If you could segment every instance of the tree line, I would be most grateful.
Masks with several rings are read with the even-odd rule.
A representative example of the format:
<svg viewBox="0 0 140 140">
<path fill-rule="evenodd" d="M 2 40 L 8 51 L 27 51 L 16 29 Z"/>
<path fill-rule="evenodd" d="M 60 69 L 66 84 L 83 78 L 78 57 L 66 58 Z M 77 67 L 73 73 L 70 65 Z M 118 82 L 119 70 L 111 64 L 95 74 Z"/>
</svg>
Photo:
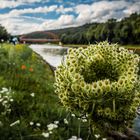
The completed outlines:
<svg viewBox="0 0 140 140">
<path fill-rule="evenodd" d="M 10 36 L 10 35 L 5 28 L 5 26 L 4 28 L 1 24 L 0 26 L 0 42 L 3 42 L 8 40 Z"/>
<path fill-rule="evenodd" d="M 53 30 L 54 33 L 58 34 L 61 40 L 64 44 L 92 44 L 98 42 L 107 40 L 108 41 L 113 43 L 126 44 L 140 44 L 140 14 L 134 13 L 129 16 L 131 17 L 126 17 L 120 21 L 118 21 L 115 19 L 110 19 L 107 21 L 103 23 L 96 23 L 86 24 L 82 26 L 78 27 L 68 28 L 56 30 Z"/>
<path fill-rule="evenodd" d="M 82 26 L 62 29 L 52 30 L 48 32 L 53 32 L 58 35 L 62 43 L 67 44 L 93 44 L 97 42 L 104 41 L 106 40 L 113 43 L 126 44 L 140 44 L 140 14 L 134 13 L 129 16 L 131 17 L 126 17 L 120 21 L 118 21 L 115 19 L 110 19 L 107 21 L 103 23 L 92 23 L 86 24 Z M 4 27 L 0 25 L 0 42 L 5 41 L 6 41 L 12 37 L 10 35 Z M 34 33 L 27 34 L 28 37 L 41 38 L 46 38 L 46 34 L 39 34 L 34 32 Z"/>
</svg>

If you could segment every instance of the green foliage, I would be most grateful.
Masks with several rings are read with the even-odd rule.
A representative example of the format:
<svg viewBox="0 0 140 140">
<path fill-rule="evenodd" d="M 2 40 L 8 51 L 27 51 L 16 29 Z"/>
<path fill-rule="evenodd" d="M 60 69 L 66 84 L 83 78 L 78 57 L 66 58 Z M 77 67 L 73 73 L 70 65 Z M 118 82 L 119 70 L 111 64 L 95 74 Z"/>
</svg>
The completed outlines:
<svg viewBox="0 0 140 140">
<path fill-rule="evenodd" d="M 56 91 L 60 99 L 62 104 L 65 108 L 74 112 L 78 112 L 81 114 L 88 114 L 89 119 L 95 127 L 99 129 L 101 133 L 102 133 L 106 124 L 112 127 L 116 130 L 122 130 L 126 124 L 126 126 L 131 126 L 131 121 L 134 119 L 137 106 L 140 105 L 140 93 L 138 88 L 140 81 L 138 74 L 138 66 L 140 58 L 137 54 L 134 54 L 128 50 L 118 46 L 114 44 L 108 44 L 107 42 L 103 42 L 95 45 L 92 45 L 86 48 L 69 49 L 66 57 L 66 61 L 60 65 L 57 69 L 55 73 L 56 79 L 55 85 Z"/>
<path fill-rule="evenodd" d="M 19 44 L 14 46 L 7 44 L 3 44 L 3 48 L 0 48 L 0 140 L 43 140 L 47 139 L 52 140 L 65 140 L 70 138 L 75 135 L 84 139 L 88 138 L 92 140 L 93 136 L 88 132 L 88 124 L 87 120 L 82 118 L 83 117 L 78 116 L 79 118 L 71 116 L 70 112 L 67 111 L 60 105 L 58 97 L 54 92 L 54 88 L 53 86 L 54 82 L 54 78 L 53 73 L 48 65 L 37 55 L 29 48 L 25 45 Z M 86 120 L 83 124 L 83 120 Z"/>
<path fill-rule="evenodd" d="M 2 42 L 8 40 L 9 36 L 10 36 L 4 27 L 0 25 L 0 42 Z"/>
<path fill-rule="evenodd" d="M 57 30 L 51 31 L 59 35 L 61 40 L 64 44 L 87 44 L 91 43 L 91 44 L 102 41 L 106 41 L 106 40 L 110 42 L 122 44 L 140 44 L 140 30 L 139 26 L 140 22 L 140 14 L 139 14 L 133 13 L 135 14 L 130 15 L 130 17 L 125 18 L 120 21 L 116 21 L 116 19 L 110 19 L 104 23 L 94 23 L 88 24 L 78 27 L 69 28 Z"/>
<path fill-rule="evenodd" d="M 77 27 L 73 27 L 62 29 L 53 30 L 50 32 L 54 33 L 59 36 L 60 39 L 62 43 L 67 44 L 94 44 L 97 42 L 106 41 L 106 40 L 113 43 L 126 44 L 140 44 L 140 27 L 139 29 L 140 21 L 140 14 L 134 13 L 129 16 L 125 18 L 120 21 L 118 21 L 115 19 L 110 19 L 107 21 L 103 23 L 94 23 L 86 24 L 82 26 Z M 50 35 L 45 33 L 46 32 L 37 33 L 39 32 L 34 32 L 25 35 L 26 38 L 52 38 L 51 33 Z"/>
</svg>

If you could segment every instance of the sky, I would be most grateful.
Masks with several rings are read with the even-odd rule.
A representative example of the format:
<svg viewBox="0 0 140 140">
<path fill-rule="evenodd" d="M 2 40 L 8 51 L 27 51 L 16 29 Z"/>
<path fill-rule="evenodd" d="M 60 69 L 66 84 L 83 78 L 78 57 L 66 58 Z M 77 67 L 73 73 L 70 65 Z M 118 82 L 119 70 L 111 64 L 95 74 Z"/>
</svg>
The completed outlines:
<svg viewBox="0 0 140 140">
<path fill-rule="evenodd" d="M 121 20 L 122 18 L 127 17 L 133 13 L 140 13 L 140 0 L 0 0 L 0 24 L 6 28 L 8 32 L 12 34 L 13 35 L 18 35 L 32 32 L 37 31 L 45 31 L 53 29 L 58 29 L 70 27 L 80 26 L 87 23 L 100 22 L 104 22 L 111 18 L 116 18 L 117 20 Z"/>
</svg>

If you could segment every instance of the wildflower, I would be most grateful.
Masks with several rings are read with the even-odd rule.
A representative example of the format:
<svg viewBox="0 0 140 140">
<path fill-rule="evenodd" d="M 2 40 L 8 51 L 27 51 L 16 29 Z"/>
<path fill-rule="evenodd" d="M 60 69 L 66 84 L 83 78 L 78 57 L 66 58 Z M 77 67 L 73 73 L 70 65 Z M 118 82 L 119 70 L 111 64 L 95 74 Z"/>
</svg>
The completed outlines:
<svg viewBox="0 0 140 140">
<path fill-rule="evenodd" d="M 82 140 L 82 138 L 78 138 L 77 140 Z"/>
<path fill-rule="evenodd" d="M 3 104 L 4 105 L 8 103 L 8 101 L 7 100 L 3 101 L 2 105 Z"/>
<path fill-rule="evenodd" d="M 107 140 L 107 138 L 102 138 L 102 140 Z"/>
<path fill-rule="evenodd" d="M 70 140 L 77 140 L 77 136 L 72 136 Z"/>
<path fill-rule="evenodd" d="M 33 97 L 35 96 L 35 93 L 32 93 L 30 94 L 32 98 Z"/>
<path fill-rule="evenodd" d="M 29 68 L 29 71 L 32 72 L 33 72 L 33 68 Z"/>
<path fill-rule="evenodd" d="M 58 127 L 58 125 L 52 123 L 48 125 L 47 126 L 49 131 L 53 130 L 53 129 Z"/>
<path fill-rule="evenodd" d="M 3 100 L 3 99 L 4 98 L 0 99 L 0 102 L 4 101 Z"/>
<path fill-rule="evenodd" d="M 98 139 L 99 137 L 100 139 L 100 135 L 98 134 L 93 135 Z"/>
<path fill-rule="evenodd" d="M 33 122 L 28 123 L 32 126 L 33 124 L 34 126 L 34 122 Z"/>
<path fill-rule="evenodd" d="M 13 102 L 15 100 L 11 99 L 10 98 L 10 102 Z"/>
<path fill-rule="evenodd" d="M 67 140 L 82 140 L 82 138 L 77 138 L 77 136 L 73 136 L 69 139 Z"/>
<path fill-rule="evenodd" d="M 1 93 L 9 92 L 8 91 L 8 89 L 4 87 L 3 87 L 1 91 L 0 92 Z"/>
<path fill-rule="evenodd" d="M 59 124 L 59 121 L 54 121 L 54 124 Z"/>
<path fill-rule="evenodd" d="M 54 128 L 58 128 L 58 125 L 54 124 L 53 126 Z"/>
<path fill-rule="evenodd" d="M 75 117 L 75 114 L 71 114 L 72 117 Z"/>
<path fill-rule="evenodd" d="M 25 70 L 26 68 L 25 64 L 24 66 L 23 64 L 21 67 L 22 70 Z"/>
<path fill-rule="evenodd" d="M 52 123 L 48 125 L 47 126 L 49 131 L 52 130 L 53 130 L 53 124 Z"/>
<path fill-rule="evenodd" d="M 67 119 L 64 119 L 64 123 L 67 124 L 68 124 L 68 123 Z"/>
<path fill-rule="evenodd" d="M 36 123 L 36 126 L 40 127 L 42 125 L 40 123 Z"/>
<path fill-rule="evenodd" d="M 10 124 L 10 128 L 11 127 L 15 125 L 20 123 L 20 120 L 18 120 Z"/>
<path fill-rule="evenodd" d="M 43 136 L 46 138 L 50 137 L 49 136 L 49 133 L 47 133 L 43 132 L 42 135 Z"/>
<path fill-rule="evenodd" d="M 82 122 L 87 122 L 87 119 L 82 119 Z"/>
</svg>

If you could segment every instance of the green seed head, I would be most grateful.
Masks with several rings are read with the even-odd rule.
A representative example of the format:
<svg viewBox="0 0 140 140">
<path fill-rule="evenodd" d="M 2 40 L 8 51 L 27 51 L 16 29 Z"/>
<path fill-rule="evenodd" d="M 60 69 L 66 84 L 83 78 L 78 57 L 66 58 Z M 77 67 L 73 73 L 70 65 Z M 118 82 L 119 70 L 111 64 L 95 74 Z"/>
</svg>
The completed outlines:
<svg viewBox="0 0 140 140">
<path fill-rule="evenodd" d="M 117 131 L 124 128 L 125 123 L 123 122 L 128 122 L 125 124 L 132 125 L 129 123 L 135 116 L 135 112 L 138 105 L 140 105 L 140 79 L 138 75 L 139 70 L 138 66 L 140 62 L 140 57 L 136 54 L 132 53 L 124 48 L 120 47 L 115 44 L 110 44 L 107 42 L 101 42 L 101 43 L 87 47 L 88 48 L 69 49 L 66 58 L 65 62 L 58 67 L 55 72 L 55 76 L 56 78 L 54 88 L 60 99 L 63 106 L 72 111 L 80 112 L 82 114 L 89 114 L 89 118 L 98 129 L 102 132 L 102 124 L 108 124 L 112 126 Z"/>
</svg>

